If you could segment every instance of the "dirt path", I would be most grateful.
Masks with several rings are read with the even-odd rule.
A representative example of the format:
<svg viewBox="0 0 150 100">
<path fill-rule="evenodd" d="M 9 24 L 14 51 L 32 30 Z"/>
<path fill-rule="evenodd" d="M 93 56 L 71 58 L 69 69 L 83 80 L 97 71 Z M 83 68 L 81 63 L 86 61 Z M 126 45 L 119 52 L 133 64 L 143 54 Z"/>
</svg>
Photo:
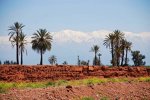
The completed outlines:
<svg viewBox="0 0 150 100">
<path fill-rule="evenodd" d="M 5 94 L 0 94 L 0 100 L 81 100 L 81 98 L 86 97 L 93 97 L 94 99 L 95 100 L 101 100 L 99 99 L 106 97 L 110 99 L 108 100 L 150 100 L 150 82 L 122 82 L 118 83 L 104 83 L 96 85 L 82 86 L 73 87 L 68 89 L 69 88 L 63 87 L 50 87 L 46 88 L 28 89 L 14 89 Z"/>
</svg>

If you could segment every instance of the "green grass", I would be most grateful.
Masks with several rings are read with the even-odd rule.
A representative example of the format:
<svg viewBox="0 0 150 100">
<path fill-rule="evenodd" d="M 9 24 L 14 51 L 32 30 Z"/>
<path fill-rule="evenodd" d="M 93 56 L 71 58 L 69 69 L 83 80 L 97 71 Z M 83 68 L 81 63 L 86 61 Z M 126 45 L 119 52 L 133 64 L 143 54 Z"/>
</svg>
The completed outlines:
<svg viewBox="0 0 150 100">
<path fill-rule="evenodd" d="M 16 88 L 22 88 L 20 89 L 27 88 L 39 88 L 52 87 L 65 86 L 69 85 L 74 86 L 86 85 L 93 84 L 98 84 L 110 82 L 126 82 L 130 81 L 137 82 L 150 82 L 150 77 L 146 77 L 132 78 L 103 78 L 91 77 L 91 78 L 76 80 L 67 81 L 65 80 L 50 81 L 38 82 L 0 82 L 0 93 L 6 93 L 9 89 Z"/>
<path fill-rule="evenodd" d="M 92 97 L 82 97 L 81 100 L 94 100 L 94 98 Z"/>
<path fill-rule="evenodd" d="M 138 81 L 150 82 L 150 77 L 140 77 L 135 80 Z"/>
<path fill-rule="evenodd" d="M 101 98 L 99 99 L 101 100 L 111 100 L 107 97 L 103 97 Z"/>
</svg>

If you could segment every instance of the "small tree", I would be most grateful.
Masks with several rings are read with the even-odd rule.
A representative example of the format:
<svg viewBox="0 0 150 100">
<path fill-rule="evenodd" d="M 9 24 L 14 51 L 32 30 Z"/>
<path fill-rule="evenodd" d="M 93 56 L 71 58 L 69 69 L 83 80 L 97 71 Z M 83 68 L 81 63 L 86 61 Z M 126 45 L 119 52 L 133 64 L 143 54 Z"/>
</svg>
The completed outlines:
<svg viewBox="0 0 150 100">
<path fill-rule="evenodd" d="M 95 53 L 94 54 L 95 56 L 93 62 L 94 60 L 93 65 L 97 65 L 98 63 L 97 62 L 98 58 L 97 60 L 97 54 L 100 48 L 98 45 L 93 45 L 93 47 L 91 47 L 91 51 Z"/>
<path fill-rule="evenodd" d="M 82 60 L 80 64 L 83 65 L 87 65 L 88 67 L 89 63 L 89 59 L 88 61 Z"/>
<path fill-rule="evenodd" d="M 145 55 L 140 54 L 140 51 L 131 51 L 132 56 L 132 60 L 133 60 L 135 66 L 139 66 L 147 64 L 146 63 L 146 62 L 142 60 L 145 59 Z"/>
<path fill-rule="evenodd" d="M 49 57 L 49 59 L 48 59 L 51 65 L 52 63 L 52 65 L 56 64 L 57 60 L 56 56 L 55 55 L 51 55 L 53 56 Z"/>
<path fill-rule="evenodd" d="M 2 64 L 0 60 L 0 66 Z"/>
<path fill-rule="evenodd" d="M 64 60 L 63 65 L 67 65 L 68 64 L 66 60 L 65 62 Z"/>
</svg>

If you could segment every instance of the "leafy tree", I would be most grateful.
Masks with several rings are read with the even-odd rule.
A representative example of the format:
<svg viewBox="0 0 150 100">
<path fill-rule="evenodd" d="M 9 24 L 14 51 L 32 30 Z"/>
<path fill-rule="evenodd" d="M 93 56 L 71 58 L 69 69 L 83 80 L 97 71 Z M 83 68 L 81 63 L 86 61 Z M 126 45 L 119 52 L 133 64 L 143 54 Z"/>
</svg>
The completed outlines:
<svg viewBox="0 0 150 100">
<path fill-rule="evenodd" d="M 94 60 L 94 61 L 93 65 L 97 65 L 97 54 L 99 50 L 100 47 L 97 45 L 93 45 L 93 47 L 91 49 L 92 53 L 93 51 L 95 55 Z"/>
<path fill-rule="evenodd" d="M 132 60 L 133 60 L 135 66 L 139 66 L 147 64 L 146 63 L 146 62 L 142 60 L 145 59 L 145 55 L 140 54 L 140 51 L 131 51 L 132 56 Z"/>
<path fill-rule="evenodd" d="M 10 36 L 9 40 L 11 41 L 12 38 L 16 37 L 16 61 L 18 65 L 19 63 L 19 38 L 18 38 L 20 33 L 22 32 L 22 27 L 23 29 L 24 25 L 18 22 L 15 22 L 14 25 L 10 26 L 8 30 L 10 30 L 9 34 L 7 35 L 11 35 Z"/>
<path fill-rule="evenodd" d="M 0 66 L 2 64 L 1 60 L 0 62 Z"/>
<path fill-rule="evenodd" d="M 51 50 L 51 46 L 52 38 L 51 34 L 49 32 L 48 33 L 46 29 L 41 29 L 37 30 L 37 32 L 33 34 L 32 40 L 33 39 L 31 42 L 32 44 L 32 49 L 38 52 L 39 54 L 40 52 L 41 57 L 40 61 L 40 65 L 44 64 L 43 63 L 43 55 L 46 51 L 46 50 L 50 51 Z"/>
<path fill-rule="evenodd" d="M 55 55 L 51 55 L 53 56 L 49 57 L 49 59 L 48 59 L 50 63 L 50 64 L 54 65 L 52 64 L 56 64 L 57 60 L 56 56 Z"/>
</svg>

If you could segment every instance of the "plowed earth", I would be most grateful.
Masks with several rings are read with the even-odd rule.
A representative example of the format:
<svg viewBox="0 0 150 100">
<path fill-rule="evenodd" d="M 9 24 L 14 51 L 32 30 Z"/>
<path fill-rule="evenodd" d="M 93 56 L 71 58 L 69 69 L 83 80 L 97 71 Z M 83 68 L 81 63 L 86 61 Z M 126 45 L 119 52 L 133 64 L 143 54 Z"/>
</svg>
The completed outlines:
<svg viewBox="0 0 150 100">
<path fill-rule="evenodd" d="M 93 100 L 150 100 L 150 83 L 148 82 L 117 82 L 115 83 L 105 83 L 89 86 L 78 86 L 70 88 L 62 87 L 50 87 L 46 88 L 26 89 L 11 89 L 8 93 L 4 94 L 0 94 L 0 100 L 82 100 L 82 98 L 87 97 L 92 97 L 95 99 Z M 106 99 L 106 97 L 108 98 L 110 99 Z M 105 99 L 104 98 L 105 96 Z"/>
</svg>

